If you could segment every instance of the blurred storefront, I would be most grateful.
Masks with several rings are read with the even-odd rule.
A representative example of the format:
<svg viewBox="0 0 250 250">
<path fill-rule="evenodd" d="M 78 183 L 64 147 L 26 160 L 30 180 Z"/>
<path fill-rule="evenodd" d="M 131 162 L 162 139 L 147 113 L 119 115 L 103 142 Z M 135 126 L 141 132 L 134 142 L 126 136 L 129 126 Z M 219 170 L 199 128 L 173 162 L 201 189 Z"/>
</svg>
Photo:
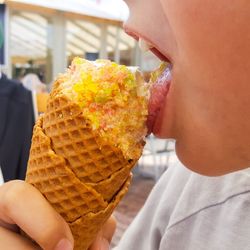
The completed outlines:
<svg viewBox="0 0 250 250">
<path fill-rule="evenodd" d="M 7 7 L 6 32 L 8 46 L 7 52 L 7 63 L 4 68 L 8 75 L 14 78 L 20 79 L 28 73 L 34 73 L 38 75 L 41 81 L 49 84 L 59 72 L 64 72 L 73 57 L 78 56 L 92 60 L 97 58 L 110 59 L 122 64 L 129 65 L 136 65 L 141 66 L 143 71 L 149 71 L 155 68 L 157 60 L 150 54 L 142 55 L 138 47 L 137 43 L 122 30 L 122 24 L 128 15 L 128 8 L 122 0 L 68 0 L 63 1 L 57 0 L 6 0 L 5 3 Z"/>
</svg>

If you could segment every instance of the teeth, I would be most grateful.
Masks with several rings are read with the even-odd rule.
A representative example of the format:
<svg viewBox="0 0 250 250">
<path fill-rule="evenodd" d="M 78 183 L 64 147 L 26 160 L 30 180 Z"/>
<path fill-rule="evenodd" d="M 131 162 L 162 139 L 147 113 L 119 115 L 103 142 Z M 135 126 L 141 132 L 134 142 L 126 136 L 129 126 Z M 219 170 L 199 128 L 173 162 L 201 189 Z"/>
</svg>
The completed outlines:
<svg viewBox="0 0 250 250">
<path fill-rule="evenodd" d="M 139 38 L 139 46 L 142 52 L 146 52 L 153 48 L 154 46 L 151 44 L 147 42 L 141 38 Z"/>
</svg>

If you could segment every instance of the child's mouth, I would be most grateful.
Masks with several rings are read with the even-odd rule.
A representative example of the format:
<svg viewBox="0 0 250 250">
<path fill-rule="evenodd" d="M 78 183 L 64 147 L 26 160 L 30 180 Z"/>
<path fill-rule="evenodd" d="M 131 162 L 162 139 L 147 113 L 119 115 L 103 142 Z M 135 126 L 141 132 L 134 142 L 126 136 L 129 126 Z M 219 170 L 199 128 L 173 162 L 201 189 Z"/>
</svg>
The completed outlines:
<svg viewBox="0 0 250 250">
<path fill-rule="evenodd" d="M 160 122 L 162 114 L 162 110 L 165 106 L 165 99 L 169 91 L 170 85 L 172 78 L 171 72 L 172 68 L 171 60 L 166 55 L 161 53 L 154 45 L 147 41 L 142 38 L 138 38 L 140 47 L 143 52 L 145 52 L 149 50 L 157 56 L 163 62 L 159 68 L 154 72 L 152 74 L 150 81 L 152 85 L 150 92 L 149 109 L 148 107 L 149 113 L 147 123 L 148 130 L 148 134 L 157 131 L 157 127 L 161 126 Z"/>
<path fill-rule="evenodd" d="M 149 102 L 149 113 L 147 123 L 148 130 L 148 134 L 152 133 L 156 124 L 157 117 L 161 114 L 160 110 L 164 107 L 165 103 L 165 99 L 169 91 L 170 85 L 172 78 L 171 71 L 172 67 L 171 64 L 169 64 L 163 63 L 160 67 L 152 76 L 151 80 L 153 84 L 150 91 L 151 92 Z"/>
</svg>

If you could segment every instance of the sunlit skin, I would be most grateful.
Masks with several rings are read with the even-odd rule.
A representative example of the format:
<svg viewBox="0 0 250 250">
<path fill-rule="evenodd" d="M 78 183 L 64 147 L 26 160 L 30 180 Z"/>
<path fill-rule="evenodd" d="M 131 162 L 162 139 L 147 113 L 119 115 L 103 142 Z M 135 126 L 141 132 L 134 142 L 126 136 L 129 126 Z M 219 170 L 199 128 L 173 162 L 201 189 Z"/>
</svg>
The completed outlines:
<svg viewBox="0 0 250 250">
<path fill-rule="evenodd" d="M 250 45 L 250 32 L 249 28 L 250 12 L 250 2 L 246 0 L 231 1 L 229 5 L 228 0 L 176 0 L 126 0 L 130 10 L 130 16 L 125 25 L 125 30 L 136 38 L 141 37 L 152 43 L 159 52 L 168 58 L 173 65 L 172 78 L 172 84 L 153 131 L 156 136 L 163 138 L 173 138 L 177 140 L 176 149 L 178 156 L 185 166 L 199 173 L 212 176 L 224 174 L 248 167 L 250 162 Z"/>
</svg>

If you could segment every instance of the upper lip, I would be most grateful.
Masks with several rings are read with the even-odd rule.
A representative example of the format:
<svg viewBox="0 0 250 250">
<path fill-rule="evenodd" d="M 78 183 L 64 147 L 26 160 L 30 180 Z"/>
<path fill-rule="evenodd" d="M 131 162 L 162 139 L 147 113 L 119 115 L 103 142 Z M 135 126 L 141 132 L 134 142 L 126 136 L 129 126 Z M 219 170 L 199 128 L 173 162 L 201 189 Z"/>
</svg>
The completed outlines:
<svg viewBox="0 0 250 250">
<path fill-rule="evenodd" d="M 152 41 L 144 36 L 141 35 L 125 26 L 124 25 L 124 29 L 126 33 L 138 41 L 139 39 L 140 38 L 141 38 L 146 41 L 152 44 L 153 48 L 150 49 L 152 52 L 153 53 L 161 60 L 169 63 L 172 64 L 172 58 L 168 54 L 161 52 L 160 48 Z"/>
</svg>

